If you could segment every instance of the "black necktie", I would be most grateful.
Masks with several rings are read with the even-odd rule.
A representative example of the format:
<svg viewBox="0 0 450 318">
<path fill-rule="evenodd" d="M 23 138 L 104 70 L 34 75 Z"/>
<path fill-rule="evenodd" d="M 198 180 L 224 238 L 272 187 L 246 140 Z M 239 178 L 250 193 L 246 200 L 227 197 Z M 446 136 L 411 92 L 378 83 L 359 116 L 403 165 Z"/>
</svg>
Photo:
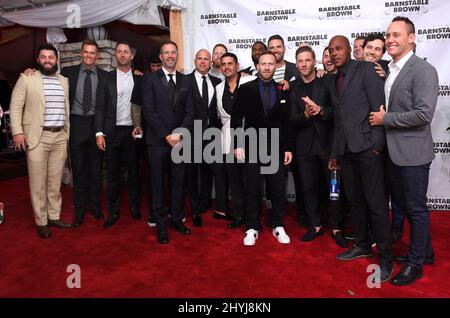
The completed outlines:
<svg viewBox="0 0 450 318">
<path fill-rule="evenodd" d="M 263 96 L 263 101 L 262 99 L 265 114 L 267 115 L 269 111 L 270 107 L 270 82 L 266 82 L 262 85 L 264 85 Z"/>
<path fill-rule="evenodd" d="M 171 104 L 173 104 L 175 92 L 175 83 L 173 79 L 173 75 L 175 74 L 168 74 L 168 75 L 170 78 L 168 84 L 168 93 L 169 99 Z"/>
<path fill-rule="evenodd" d="M 88 114 L 91 108 L 92 104 L 92 81 L 90 76 L 92 72 L 91 70 L 85 70 L 86 75 L 84 81 L 83 100 L 82 102 L 83 114 L 86 115 Z"/>
<path fill-rule="evenodd" d="M 207 107 L 208 109 L 209 100 L 208 91 L 208 87 L 205 74 L 204 76 L 203 74 L 202 79 L 202 102 L 206 109 Z"/>
<path fill-rule="evenodd" d="M 345 74 L 342 72 L 341 71 L 337 81 L 337 87 L 339 95 L 340 96 L 342 95 L 344 79 L 345 79 Z"/>
</svg>

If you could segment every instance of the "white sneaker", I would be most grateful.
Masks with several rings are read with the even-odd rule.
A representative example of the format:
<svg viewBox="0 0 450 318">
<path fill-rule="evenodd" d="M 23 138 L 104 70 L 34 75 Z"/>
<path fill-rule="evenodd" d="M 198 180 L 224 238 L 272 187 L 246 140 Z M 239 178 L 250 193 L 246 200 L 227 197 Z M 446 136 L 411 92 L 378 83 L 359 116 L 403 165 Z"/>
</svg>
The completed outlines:
<svg viewBox="0 0 450 318">
<path fill-rule="evenodd" d="M 283 226 L 282 228 L 281 226 L 273 229 L 273 233 L 272 231 L 274 237 L 277 238 L 278 242 L 282 244 L 288 244 L 290 243 L 290 239 L 288 235 L 286 233 Z"/>
<path fill-rule="evenodd" d="M 253 229 L 250 229 L 246 231 L 246 235 L 243 241 L 243 244 L 246 246 L 251 246 L 255 245 L 256 241 L 256 240 L 258 237 L 258 231 L 257 231 Z"/>
</svg>

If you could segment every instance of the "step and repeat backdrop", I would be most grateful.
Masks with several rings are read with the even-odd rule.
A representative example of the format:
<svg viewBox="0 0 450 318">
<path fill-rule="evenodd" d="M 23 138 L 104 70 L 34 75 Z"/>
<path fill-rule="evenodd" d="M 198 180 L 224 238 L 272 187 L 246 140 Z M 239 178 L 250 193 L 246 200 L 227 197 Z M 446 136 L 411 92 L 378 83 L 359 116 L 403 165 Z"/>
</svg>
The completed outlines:
<svg viewBox="0 0 450 318">
<path fill-rule="evenodd" d="M 313 0 L 299 0 L 295 1 L 285 0 L 270 1 L 262 0 L 229 0 L 225 1 L 209 0 L 195 0 L 183 15 L 184 37 L 184 63 L 186 72 L 193 71 L 195 52 L 201 48 L 206 48 L 211 51 L 215 44 L 222 43 L 238 56 L 241 69 L 251 65 L 251 46 L 256 41 L 267 43 L 267 39 L 274 34 L 279 34 L 284 38 L 286 49 L 285 59 L 295 63 L 295 52 L 300 43 L 309 43 L 315 51 L 319 63 L 324 49 L 335 34 L 346 35 L 352 43 L 356 37 L 373 32 L 385 32 L 392 18 L 400 15 L 409 17 L 416 26 L 417 55 L 425 59 L 437 68 L 439 75 L 439 99 L 432 125 L 436 157 L 431 166 L 429 192 L 429 209 L 450 211 L 450 129 L 450 45 L 450 0 L 416 0 L 396 1 L 374 0 L 370 1 L 356 0 L 345 1 Z M 288 186 L 289 198 L 295 198 L 291 179 Z M 384 59 L 390 60 L 387 54 Z"/>
</svg>

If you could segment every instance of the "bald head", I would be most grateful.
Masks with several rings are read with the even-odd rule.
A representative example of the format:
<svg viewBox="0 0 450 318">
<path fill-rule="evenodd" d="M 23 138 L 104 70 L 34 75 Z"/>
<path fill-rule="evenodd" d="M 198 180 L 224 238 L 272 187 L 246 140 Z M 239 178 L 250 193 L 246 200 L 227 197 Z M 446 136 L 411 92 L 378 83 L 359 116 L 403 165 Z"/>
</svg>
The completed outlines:
<svg viewBox="0 0 450 318">
<path fill-rule="evenodd" d="M 351 58 L 351 48 L 350 43 L 347 37 L 340 35 L 338 35 L 333 37 L 330 41 L 329 46 L 329 51 L 331 59 L 333 63 L 338 69 L 347 63 Z"/>
<path fill-rule="evenodd" d="M 211 55 L 208 50 L 204 49 L 201 49 L 196 53 L 194 63 L 195 61 L 195 67 L 198 72 L 203 75 L 206 75 L 209 71 L 210 70 L 212 61 L 211 60 Z"/>
</svg>

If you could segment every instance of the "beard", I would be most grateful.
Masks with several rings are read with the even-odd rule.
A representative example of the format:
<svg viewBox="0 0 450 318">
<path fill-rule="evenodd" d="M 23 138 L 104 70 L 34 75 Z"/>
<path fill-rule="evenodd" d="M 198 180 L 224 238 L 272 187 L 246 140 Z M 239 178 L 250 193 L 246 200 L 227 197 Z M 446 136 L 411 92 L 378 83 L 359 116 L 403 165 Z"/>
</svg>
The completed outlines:
<svg viewBox="0 0 450 318">
<path fill-rule="evenodd" d="M 41 64 L 38 64 L 37 68 L 43 75 L 48 76 L 55 74 L 58 70 L 58 64 L 53 65 L 50 69 L 49 69 L 45 67 Z"/>
</svg>

